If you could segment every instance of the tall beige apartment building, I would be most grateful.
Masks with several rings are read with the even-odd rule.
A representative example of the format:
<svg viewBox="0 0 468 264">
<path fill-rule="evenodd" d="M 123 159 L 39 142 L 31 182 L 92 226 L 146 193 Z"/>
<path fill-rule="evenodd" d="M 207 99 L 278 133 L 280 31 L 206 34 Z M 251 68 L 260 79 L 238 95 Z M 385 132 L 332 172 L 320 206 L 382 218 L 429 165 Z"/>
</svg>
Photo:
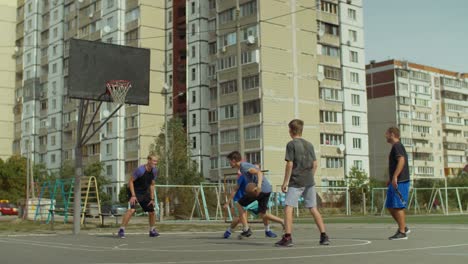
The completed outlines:
<svg viewBox="0 0 468 264">
<path fill-rule="evenodd" d="M 84 165 L 98 161 L 104 162 L 105 172 L 111 182 L 105 189 L 116 201 L 121 186 L 128 180 L 128 176 L 135 168 L 146 159 L 149 147 L 163 124 L 164 101 L 160 91 L 164 80 L 164 42 L 165 30 L 160 25 L 164 24 L 165 7 L 163 1 L 135 0 L 17 0 L 16 40 L 17 52 L 15 90 L 15 131 L 13 145 L 14 153 L 25 155 L 30 152 L 34 163 L 44 163 L 50 171 L 58 171 L 66 161 L 74 165 L 74 146 L 76 141 L 77 101 L 67 97 L 69 44 L 71 38 L 76 38 L 151 49 L 150 98 L 150 106 L 127 106 L 120 110 L 87 144 L 84 149 Z M 92 126 L 96 128 L 105 117 L 104 111 L 112 109 L 112 104 L 105 103 L 101 109 L 97 120 Z M 90 102 L 86 119 L 89 124 L 90 116 L 97 110 L 97 103 Z"/>
<path fill-rule="evenodd" d="M 423 178 L 441 178 L 458 174 L 468 162 L 468 75 L 452 71 L 404 61 L 393 60 L 378 62 L 372 62 L 366 66 L 367 92 L 369 111 L 369 127 L 371 174 L 382 180 L 387 180 L 388 154 L 390 147 L 385 141 L 383 136 L 387 128 L 391 126 L 398 126 L 401 131 L 401 141 L 407 150 L 410 172 L 414 179 Z"/>
<path fill-rule="evenodd" d="M 0 127 L 2 127 L 2 132 L 0 136 L 0 158 L 4 160 L 8 158 L 12 155 L 12 144 L 14 132 L 14 115 L 12 110 L 14 105 L 15 71 L 15 48 L 16 14 L 16 1 L 0 0 L 0 27 L 2 30 L 2 37 L 0 40 L 0 94 L 2 95 L 0 99 L 0 113 L 2 113 L 0 119 Z"/>
<path fill-rule="evenodd" d="M 166 80 L 172 92 L 168 105 L 169 111 L 185 120 L 191 151 L 192 158 L 197 161 L 204 176 L 212 181 L 223 180 L 224 176 L 231 174 L 228 178 L 236 178 L 226 159 L 227 154 L 240 148 L 240 129 L 244 129 L 245 157 L 247 161 L 260 163 L 263 169 L 269 170 L 269 176 L 274 185 L 281 184 L 284 173 L 285 146 L 290 139 L 287 123 L 297 117 L 305 121 L 304 137 L 314 144 L 320 166 L 318 172 L 317 185 L 342 185 L 346 171 L 355 166 L 368 172 L 367 107 L 365 97 L 365 84 L 362 4 L 360 0 L 347 1 L 329 0 L 325 1 L 297 0 L 284 1 L 256 0 L 192 0 L 182 1 L 166 0 L 167 16 L 166 63 L 167 67 Z M 238 64 L 241 63 L 243 122 L 239 128 Z M 236 34 L 238 14 L 240 25 L 240 39 Z M 241 47 L 240 52 L 236 49 L 239 40 Z"/>
</svg>

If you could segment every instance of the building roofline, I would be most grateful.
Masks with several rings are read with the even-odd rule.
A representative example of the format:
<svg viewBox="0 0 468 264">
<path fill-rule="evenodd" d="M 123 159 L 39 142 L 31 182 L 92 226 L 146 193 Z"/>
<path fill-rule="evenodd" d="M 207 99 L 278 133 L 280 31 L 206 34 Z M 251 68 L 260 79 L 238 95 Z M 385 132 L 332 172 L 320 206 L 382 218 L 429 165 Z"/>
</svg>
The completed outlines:
<svg viewBox="0 0 468 264">
<path fill-rule="evenodd" d="M 421 64 L 413 63 L 408 61 L 408 67 L 415 69 L 417 69 L 446 75 L 455 77 L 468 78 L 468 73 L 463 73 L 452 71 L 425 65 Z M 377 62 L 366 64 L 366 70 L 373 68 L 376 68 L 389 65 L 393 65 L 397 66 L 402 67 L 403 65 L 406 61 L 400 60 L 391 59 L 389 60 Z"/>
</svg>

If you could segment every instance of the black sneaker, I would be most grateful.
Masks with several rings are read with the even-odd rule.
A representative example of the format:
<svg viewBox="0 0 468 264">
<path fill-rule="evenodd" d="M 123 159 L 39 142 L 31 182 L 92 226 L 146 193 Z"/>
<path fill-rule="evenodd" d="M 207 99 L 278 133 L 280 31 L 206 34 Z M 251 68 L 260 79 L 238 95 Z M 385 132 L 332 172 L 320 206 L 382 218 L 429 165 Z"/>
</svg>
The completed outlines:
<svg viewBox="0 0 468 264">
<path fill-rule="evenodd" d="M 292 247 L 294 245 L 292 241 L 292 237 L 290 235 L 289 237 L 283 236 L 281 240 L 275 243 L 275 246 L 278 247 Z"/>
<path fill-rule="evenodd" d="M 320 245 L 329 245 L 330 243 L 328 235 L 325 234 L 320 236 L 320 242 L 319 240 Z"/>
<path fill-rule="evenodd" d="M 239 239 L 247 238 L 251 236 L 252 234 L 252 232 L 250 228 L 248 230 L 244 231 L 239 235 Z"/>
<path fill-rule="evenodd" d="M 407 237 L 405 233 L 401 233 L 400 231 L 397 231 L 393 236 L 389 237 L 389 240 L 406 240 L 407 238 Z"/>
</svg>

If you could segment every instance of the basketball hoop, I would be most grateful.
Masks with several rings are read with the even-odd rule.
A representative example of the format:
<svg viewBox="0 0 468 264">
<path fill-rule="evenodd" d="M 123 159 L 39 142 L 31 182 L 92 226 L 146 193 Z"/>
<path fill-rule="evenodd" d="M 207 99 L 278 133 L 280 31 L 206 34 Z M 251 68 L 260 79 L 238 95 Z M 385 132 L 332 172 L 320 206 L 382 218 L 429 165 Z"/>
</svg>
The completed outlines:
<svg viewBox="0 0 468 264">
<path fill-rule="evenodd" d="M 114 103 L 119 104 L 124 104 L 125 102 L 126 97 L 127 93 L 132 86 L 131 85 L 130 81 L 126 80 L 111 80 L 107 82 L 106 81 L 107 92 L 112 98 Z"/>
</svg>

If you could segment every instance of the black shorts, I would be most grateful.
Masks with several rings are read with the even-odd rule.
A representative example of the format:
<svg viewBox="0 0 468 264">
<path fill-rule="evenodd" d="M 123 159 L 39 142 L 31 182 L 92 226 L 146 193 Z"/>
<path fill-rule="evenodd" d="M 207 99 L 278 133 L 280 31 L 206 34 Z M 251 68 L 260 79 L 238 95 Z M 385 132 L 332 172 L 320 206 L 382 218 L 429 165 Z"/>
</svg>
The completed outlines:
<svg viewBox="0 0 468 264">
<path fill-rule="evenodd" d="M 240 205 L 244 207 L 255 201 L 258 201 L 258 212 L 263 214 L 267 212 L 269 200 L 271 193 L 265 193 L 261 192 L 257 197 L 253 197 L 246 195 L 243 196 L 238 202 Z"/>
<path fill-rule="evenodd" d="M 154 206 L 152 205 L 148 205 L 151 201 L 151 196 L 149 192 L 145 193 L 139 193 L 135 192 L 137 200 L 144 212 L 154 212 Z M 127 189 L 128 201 L 132 197 L 131 193 L 129 189 Z M 131 208 L 134 209 L 136 208 L 136 202 L 134 205 L 130 205 Z"/>
</svg>

